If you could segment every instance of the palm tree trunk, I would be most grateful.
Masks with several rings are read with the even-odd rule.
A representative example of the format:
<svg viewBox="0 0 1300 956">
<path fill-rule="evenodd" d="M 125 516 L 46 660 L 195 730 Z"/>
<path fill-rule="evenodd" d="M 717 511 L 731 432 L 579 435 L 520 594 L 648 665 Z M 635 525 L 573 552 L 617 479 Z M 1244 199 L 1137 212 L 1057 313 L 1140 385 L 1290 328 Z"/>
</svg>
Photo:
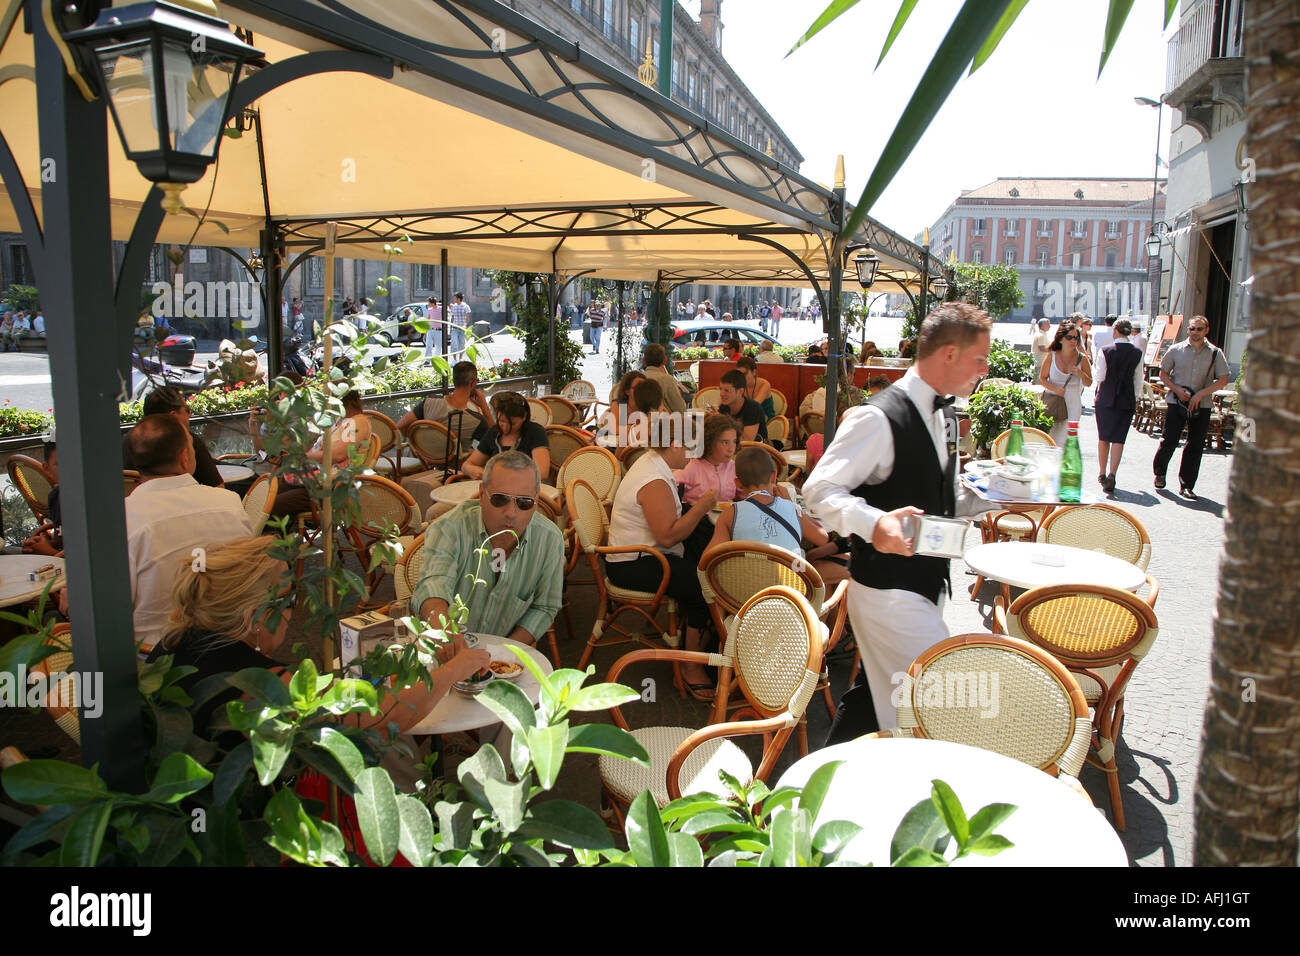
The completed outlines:
<svg viewBox="0 0 1300 956">
<path fill-rule="evenodd" d="M 1247 153 L 1256 162 L 1256 181 L 1249 191 L 1251 256 L 1253 261 L 1252 334 L 1243 393 L 1243 415 L 1255 422 L 1255 442 L 1238 441 L 1229 485 L 1226 553 L 1222 564 L 1210 696 L 1204 724 L 1195 810 L 1195 864 L 1296 865 L 1300 807 L 1300 423 L 1300 135 L 1300 0 L 1250 0 L 1245 4 Z"/>
</svg>

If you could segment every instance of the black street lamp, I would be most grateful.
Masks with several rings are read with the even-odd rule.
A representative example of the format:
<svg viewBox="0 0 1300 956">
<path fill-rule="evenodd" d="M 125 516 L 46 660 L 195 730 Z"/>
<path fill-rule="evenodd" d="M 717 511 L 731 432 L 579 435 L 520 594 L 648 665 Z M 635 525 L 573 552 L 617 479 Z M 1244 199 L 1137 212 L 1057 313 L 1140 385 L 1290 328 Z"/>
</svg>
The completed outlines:
<svg viewBox="0 0 1300 956">
<path fill-rule="evenodd" d="M 865 289 L 870 288 L 874 283 L 880 263 L 879 257 L 873 252 L 869 246 L 850 246 L 847 252 L 852 252 L 856 249 L 861 249 L 860 253 L 852 259 L 852 263 L 857 275 L 860 285 Z"/>
<path fill-rule="evenodd" d="M 941 302 L 946 301 L 946 297 L 949 286 L 948 280 L 941 275 L 932 280 L 930 284 L 935 295 Z"/>
<path fill-rule="evenodd" d="M 1145 240 L 1145 250 L 1148 257 L 1153 259 L 1161 255 L 1162 238 L 1153 231 Z"/>
<path fill-rule="evenodd" d="M 185 185 L 200 180 L 216 157 L 228 109 L 243 64 L 263 54 L 237 38 L 223 19 L 166 2 L 146 2 L 102 10 L 93 26 L 66 34 L 65 41 L 78 53 L 82 74 L 107 98 L 124 150 L 146 179 L 158 184 L 166 194 L 164 209 L 174 213 L 182 209 L 179 196 Z"/>
</svg>

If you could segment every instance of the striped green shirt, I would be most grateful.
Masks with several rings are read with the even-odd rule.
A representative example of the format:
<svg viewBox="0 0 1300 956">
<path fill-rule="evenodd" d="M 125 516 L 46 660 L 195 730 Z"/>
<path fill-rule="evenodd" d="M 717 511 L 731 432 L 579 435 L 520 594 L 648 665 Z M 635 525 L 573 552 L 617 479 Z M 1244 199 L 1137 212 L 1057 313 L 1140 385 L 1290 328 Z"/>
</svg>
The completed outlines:
<svg viewBox="0 0 1300 956">
<path fill-rule="evenodd" d="M 480 561 L 479 551 L 487 538 L 478 499 L 463 502 L 426 529 L 422 577 L 412 596 L 412 611 L 416 614 L 426 601 L 434 597 L 450 603 L 454 595 L 469 596 L 468 631 L 506 637 L 518 625 L 536 639 L 546 633 L 561 607 L 564 557 L 562 536 L 556 525 L 544 515 L 535 513 L 520 541 L 499 572 L 494 571 L 491 549 Z M 471 590 L 476 569 L 484 583 Z M 508 535 L 502 535 L 492 543 L 499 545 Z"/>
</svg>

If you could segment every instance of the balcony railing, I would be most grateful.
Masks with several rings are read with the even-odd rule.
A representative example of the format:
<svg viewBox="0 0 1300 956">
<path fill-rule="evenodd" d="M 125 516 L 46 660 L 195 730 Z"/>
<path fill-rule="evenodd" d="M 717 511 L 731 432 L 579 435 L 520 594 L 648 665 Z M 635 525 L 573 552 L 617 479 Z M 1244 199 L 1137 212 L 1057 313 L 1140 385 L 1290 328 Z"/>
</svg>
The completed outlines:
<svg viewBox="0 0 1300 956">
<path fill-rule="evenodd" d="M 1220 8 L 1224 14 L 1216 24 L 1215 10 L 1216 4 L 1211 0 L 1201 0 L 1190 13 L 1181 19 L 1177 34 L 1168 42 L 1166 92 L 1173 92 L 1213 58 L 1243 57 L 1242 14 L 1242 0 L 1225 0 Z"/>
</svg>

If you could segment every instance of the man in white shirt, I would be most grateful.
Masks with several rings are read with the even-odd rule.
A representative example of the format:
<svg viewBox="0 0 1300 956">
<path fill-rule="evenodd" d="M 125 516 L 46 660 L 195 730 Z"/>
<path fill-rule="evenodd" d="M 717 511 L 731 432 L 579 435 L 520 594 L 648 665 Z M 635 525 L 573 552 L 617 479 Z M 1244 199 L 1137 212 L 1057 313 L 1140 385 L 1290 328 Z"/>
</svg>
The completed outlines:
<svg viewBox="0 0 1300 956">
<path fill-rule="evenodd" d="M 779 329 L 784 310 L 778 301 L 774 301 L 772 305 L 771 316 L 771 323 L 769 333 L 775 338 L 779 339 Z"/>
<path fill-rule="evenodd" d="M 147 653 L 163 636 L 174 607 L 173 590 L 180 570 L 186 562 L 197 568 L 208 550 L 253 535 L 253 525 L 235 492 L 198 485 L 191 473 L 195 467 L 193 439 L 188 430 L 172 415 L 157 414 L 144 417 L 128 435 L 132 456 L 141 475 L 141 483 L 125 500 L 128 553 L 132 586 L 133 616 L 136 643 Z"/>
<path fill-rule="evenodd" d="M 949 635 L 942 612 L 949 586 L 947 559 L 916 555 L 904 521 L 917 514 L 972 515 L 988 509 L 986 503 L 958 491 L 956 415 L 951 410 L 952 395 L 968 396 L 987 369 L 991 322 L 986 313 L 964 302 L 943 304 L 926 318 L 920 331 L 917 362 L 896 385 L 872 396 L 864 407 L 851 409 L 802 490 L 810 511 L 830 529 L 853 539 L 848 596 L 850 615 L 879 729 L 897 727 L 895 691 L 914 658 Z M 862 678 L 845 696 L 827 744 L 851 739 L 873 729 Z"/>
<path fill-rule="evenodd" d="M 1031 354 L 1034 360 L 1034 368 L 1040 368 L 1045 357 L 1049 354 L 1053 336 L 1050 330 L 1051 324 L 1049 319 L 1044 317 L 1037 320 L 1035 333 L 1032 340 L 1031 349 Z"/>
<path fill-rule="evenodd" d="M 469 317 L 471 313 L 471 309 L 464 301 L 464 297 L 462 292 L 456 292 L 454 295 L 454 301 L 450 306 L 448 310 L 451 320 L 456 326 L 467 327 L 469 323 Z"/>
<path fill-rule="evenodd" d="M 1095 366 L 1096 358 L 1102 350 L 1115 342 L 1113 326 L 1118 318 L 1113 314 L 1105 316 L 1105 327 L 1095 330 L 1093 336 L 1093 361 Z"/>
<path fill-rule="evenodd" d="M 774 344 L 771 340 L 765 339 L 759 343 L 759 353 L 756 359 L 757 363 L 784 363 L 785 360 L 779 355 L 774 352 Z"/>
</svg>

